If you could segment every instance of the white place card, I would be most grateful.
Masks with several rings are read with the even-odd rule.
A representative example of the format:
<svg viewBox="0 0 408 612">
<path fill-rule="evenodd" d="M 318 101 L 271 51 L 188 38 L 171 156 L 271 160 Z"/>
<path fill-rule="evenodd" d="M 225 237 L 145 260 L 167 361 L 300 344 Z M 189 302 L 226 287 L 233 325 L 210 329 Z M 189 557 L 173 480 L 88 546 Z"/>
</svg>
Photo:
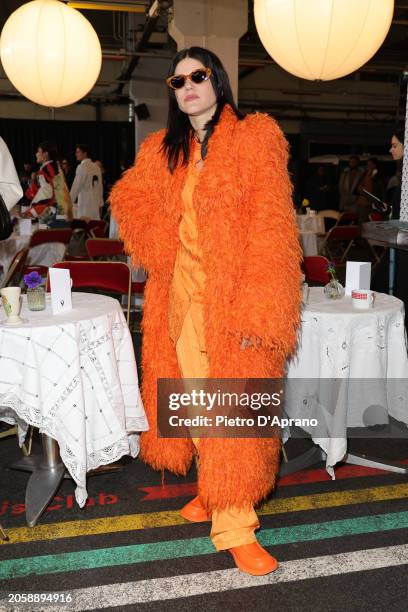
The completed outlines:
<svg viewBox="0 0 408 612">
<path fill-rule="evenodd" d="M 371 277 L 371 262 L 357 262 L 347 261 L 346 268 L 346 273 L 345 294 L 350 296 L 353 290 L 364 289 L 370 289 Z"/>
<path fill-rule="evenodd" d="M 49 273 L 51 293 L 51 298 L 53 314 L 58 314 L 72 309 L 71 286 L 71 282 L 70 271 L 67 269 L 49 268 Z"/>
<path fill-rule="evenodd" d="M 21 235 L 31 235 L 32 231 L 32 224 L 31 219 L 19 219 L 18 223 L 19 233 Z"/>
</svg>

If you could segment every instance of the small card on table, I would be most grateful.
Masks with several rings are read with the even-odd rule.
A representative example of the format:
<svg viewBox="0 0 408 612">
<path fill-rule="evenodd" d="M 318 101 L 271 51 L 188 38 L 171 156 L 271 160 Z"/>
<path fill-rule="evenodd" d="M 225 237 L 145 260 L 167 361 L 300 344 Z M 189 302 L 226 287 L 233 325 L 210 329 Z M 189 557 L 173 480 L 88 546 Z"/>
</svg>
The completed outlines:
<svg viewBox="0 0 408 612">
<path fill-rule="evenodd" d="M 72 309 L 71 286 L 71 282 L 70 271 L 67 269 L 53 268 L 49 268 L 49 273 L 51 293 L 51 298 L 53 314 L 58 314 Z"/>
<path fill-rule="evenodd" d="M 352 290 L 365 289 L 370 289 L 371 277 L 371 262 L 357 262 L 347 261 L 346 268 L 346 274 L 345 295 L 351 295 Z"/>
</svg>

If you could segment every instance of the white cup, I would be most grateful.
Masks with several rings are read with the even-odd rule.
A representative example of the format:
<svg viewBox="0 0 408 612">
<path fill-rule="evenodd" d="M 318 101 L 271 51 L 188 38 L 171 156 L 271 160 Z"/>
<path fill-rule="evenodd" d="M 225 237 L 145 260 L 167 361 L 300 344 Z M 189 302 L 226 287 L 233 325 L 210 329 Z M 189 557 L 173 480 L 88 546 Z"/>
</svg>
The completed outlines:
<svg viewBox="0 0 408 612">
<path fill-rule="evenodd" d="M 7 317 L 6 325 L 16 325 L 22 323 L 22 320 L 19 315 L 21 304 L 21 287 L 7 287 L 2 289 L 1 289 L 0 293 L 2 298 L 3 307 Z"/>
<path fill-rule="evenodd" d="M 360 289 L 356 290 L 352 290 L 351 295 L 353 308 L 360 310 L 368 310 L 374 306 L 375 298 L 375 292 L 368 289 Z"/>
</svg>

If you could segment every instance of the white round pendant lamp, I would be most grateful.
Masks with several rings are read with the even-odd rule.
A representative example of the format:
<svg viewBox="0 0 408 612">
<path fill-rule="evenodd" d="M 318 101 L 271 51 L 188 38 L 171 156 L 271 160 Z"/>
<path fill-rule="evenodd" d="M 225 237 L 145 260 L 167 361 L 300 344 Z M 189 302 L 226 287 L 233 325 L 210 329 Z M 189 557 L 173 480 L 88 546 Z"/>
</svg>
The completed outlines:
<svg viewBox="0 0 408 612">
<path fill-rule="evenodd" d="M 7 76 L 17 90 L 34 103 L 50 107 L 60 107 L 72 104 L 84 97 L 92 88 L 100 73 L 102 58 L 100 42 L 94 29 L 87 19 L 78 11 L 57 0 L 34 0 L 23 5 L 12 14 L 5 23 L 0 39 L 0 58 Z"/>
<path fill-rule="evenodd" d="M 255 0 L 254 11 L 256 27 L 262 43 L 269 54 L 282 68 L 300 78 L 311 80 L 331 80 L 347 75 L 364 65 L 376 52 L 382 44 L 391 25 L 394 7 L 394 0 Z"/>
</svg>

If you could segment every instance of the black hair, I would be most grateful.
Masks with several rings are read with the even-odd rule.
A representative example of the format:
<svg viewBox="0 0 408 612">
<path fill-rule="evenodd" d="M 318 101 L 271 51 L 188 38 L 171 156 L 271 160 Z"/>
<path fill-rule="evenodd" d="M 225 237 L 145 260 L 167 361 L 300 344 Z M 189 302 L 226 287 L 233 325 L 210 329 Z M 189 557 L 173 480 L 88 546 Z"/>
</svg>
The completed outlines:
<svg viewBox="0 0 408 612">
<path fill-rule="evenodd" d="M 245 115 L 239 111 L 234 101 L 228 74 L 219 58 L 212 51 L 199 47 L 191 47 L 180 51 L 175 56 L 169 68 L 168 77 L 173 75 L 179 62 L 188 57 L 198 60 L 206 67 L 210 68 L 212 72 L 210 79 L 216 96 L 217 107 L 212 119 L 205 125 L 206 133 L 201 149 L 201 154 L 203 159 L 207 156 L 208 142 L 218 122 L 223 109 L 226 104 L 230 105 L 237 118 L 241 120 Z M 180 160 L 183 165 L 187 165 L 190 153 L 190 148 L 193 136 L 193 130 L 188 115 L 179 109 L 175 94 L 173 89 L 168 88 L 169 102 L 167 125 L 167 131 L 163 141 L 162 149 L 167 157 L 169 171 L 173 172 Z"/>
<path fill-rule="evenodd" d="M 91 158 L 91 153 L 90 146 L 86 144 L 77 144 L 76 146 L 76 150 L 77 148 L 81 150 L 82 152 L 87 154 L 88 158 Z"/>
<path fill-rule="evenodd" d="M 391 134 L 391 137 L 394 136 L 397 138 L 400 143 L 404 144 L 405 129 L 403 125 L 399 124 L 396 124 Z"/>
<path fill-rule="evenodd" d="M 42 141 L 37 147 L 43 149 L 41 150 L 48 153 L 49 160 L 57 161 L 58 159 L 58 153 L 56 145 L 53 142 L 49 141 Z"/>
</svg>

